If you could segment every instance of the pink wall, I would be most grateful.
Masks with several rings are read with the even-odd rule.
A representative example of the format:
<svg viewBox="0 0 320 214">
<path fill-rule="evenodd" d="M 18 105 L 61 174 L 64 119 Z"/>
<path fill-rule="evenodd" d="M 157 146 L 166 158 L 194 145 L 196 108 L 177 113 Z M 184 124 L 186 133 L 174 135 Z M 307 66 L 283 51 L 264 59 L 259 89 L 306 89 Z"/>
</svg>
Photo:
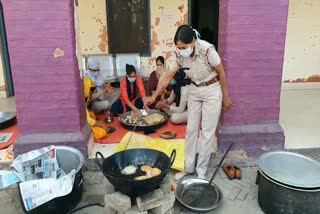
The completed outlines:
<svg viewBox="0 0 320 214">
<path fill-rule="evenodd" d="M 9 50 L 17 103 L 18 124 L 21 134 L 40 133 L 57 133 L 80 132 L 85 124 L 85 116 L 82 85 L 79 74 L 75 52 L 75 39 L 73 5 L 73 1 L 65 0 L 58 0 L 54 1 L 44 0 L 40 1 L 32 0 L 2 0 L 7 31 Z M 64 52 L 64 56 L 54 57 L 54 53 L 57 47 Z"/>
<path fill-rule="evenodd" d="M 286 27 L 288 11 L 288 0 L 271 0 L 267 1 L 261 0 L 220 0 L 220 7 L 219 40 L 219 52 L 223 60 L 229 84 L 229 92 L 235 107 L 223 117 L 223 125 L 238 125 L 279 123 L 280 94 L 286 32 Z"/>
</svg>

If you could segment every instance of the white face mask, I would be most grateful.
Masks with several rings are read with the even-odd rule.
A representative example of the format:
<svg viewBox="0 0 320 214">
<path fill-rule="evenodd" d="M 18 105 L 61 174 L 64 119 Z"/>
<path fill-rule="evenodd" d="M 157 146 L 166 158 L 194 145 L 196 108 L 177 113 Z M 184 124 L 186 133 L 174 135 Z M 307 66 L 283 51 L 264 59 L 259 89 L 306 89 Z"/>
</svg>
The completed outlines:
<svg viewBox="0 0 320 214">
<path fill-rule="evenodd" d="M 99 76 L 100 72 L 94 71 L 96 72 L 91 72 L 93 71 L 89 72 L 93 75 L 92 76 L 96 77 Z"/>
<path fill-rule="evenodd" d="M 191 47 L 191 45 L 189 48 L 183 49 L 178 51 L 179 55 L 183 57 L 188 57 L 192 54 L 193 50 Z"/>
<path fill-rule="evenodd" d="M 136 81 L 136 77 L 128 77 L 128 79 L 130 83 L 134 83 Z"/>
</svg>

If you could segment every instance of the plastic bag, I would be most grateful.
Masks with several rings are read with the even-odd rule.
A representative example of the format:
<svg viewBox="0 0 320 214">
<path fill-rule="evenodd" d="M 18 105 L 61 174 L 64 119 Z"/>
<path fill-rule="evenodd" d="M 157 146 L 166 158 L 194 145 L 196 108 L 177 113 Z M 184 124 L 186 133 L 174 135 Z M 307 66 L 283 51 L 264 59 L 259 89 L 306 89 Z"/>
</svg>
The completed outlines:
<svg viewBox="0 0 320 214">
<path fill-rule="evenodd" d="M 160 138 L 153 138 L 148 136 L 135 133 L 133 133 L 132 137 L 126 149 L 146 148 L 151 149 L 157 150 L 163 152 L 168 155 L 169 158 L 172 152 L 174 148 L 175 150 L 176 148 L 176 157 L 174 162 L 171 168 L 179 171 L 183 171 L 185 166 L 185 139 L 179 139 L 167 140 Z M 115 149 L 115 152 L 119 152 L 124 150 L 132 132 L 127 132 L 118 145 Z"/>
</svg>

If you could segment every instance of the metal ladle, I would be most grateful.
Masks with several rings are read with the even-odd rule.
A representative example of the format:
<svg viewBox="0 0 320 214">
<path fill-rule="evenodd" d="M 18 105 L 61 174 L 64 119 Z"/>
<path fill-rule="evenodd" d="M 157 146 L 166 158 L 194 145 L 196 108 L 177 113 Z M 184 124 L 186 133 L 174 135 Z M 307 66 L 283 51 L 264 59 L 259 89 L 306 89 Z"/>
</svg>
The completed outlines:
<svg viewBox="0 0 320 214">
<path fill-rule="evenodd" d="M 138 125 L 138 124 L 137 122 L 134 126 L 134 127 L 127 142 L 126 143 L 125 147 L 123 151 L 126 151 L 127 147 L 129 144 L 132 138 L 133 134 L 134 134 L 136 129 Z M 142 116 L 146 116 L 148 115 L 147 111 L 143 108 L 141 111 Z M 125 152 L 123 153 L 124 155 L 123 160 L 125 163 Z"/>
</svg>

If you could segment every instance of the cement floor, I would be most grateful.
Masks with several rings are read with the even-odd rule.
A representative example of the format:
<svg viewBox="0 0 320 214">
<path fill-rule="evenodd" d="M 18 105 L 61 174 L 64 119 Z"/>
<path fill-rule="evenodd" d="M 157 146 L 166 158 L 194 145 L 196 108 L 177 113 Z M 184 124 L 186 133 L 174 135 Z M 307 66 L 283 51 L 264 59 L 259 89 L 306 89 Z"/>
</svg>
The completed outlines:
<svg viewBox="0 0 320 214">
<path fill-rule="evenodd" d="M 257 200 L 257 195 L 258 189 L 255 183 L 256 169 L 254 161 L 252 161 L 252 166 L 242 167 L 243 176 L 241 180 L 234 180 L 230 181 L 225 175 L 221 167 L 213 182 L 220 187 L 223 193 L 223 200 L 221 206 L 215 210 L 207 213 L 226 214 L 231 213 L 246 214 L 258 214 L 263 213 L 259 207 Z M 100 171 L 86 171 L 84 174 L 84 189 L 81 202 L 77 205 L 79 206 L 99 202 L 103 203 L 106 185 L 110 185 Z M 11 188 L 0 191 L 0 201 L 1 213 L 12 214 L 18 214 L 23 213 L 17 188 L 13 185 Z M 103 214 L 103 208 L 99 207 L 90 207 L 77 212 L 75 214 Z M 220 155 L 219 157 L 211 159 L 210 166 L 208 170 L 208 179 L 211 177 L 220 159 Z M 174 213 L 195 213 L 181 206 L 177 200 L 174 207 Z M 174 175 L 175 171 L 170 171 L 169 176 L 171 183 L 175 185 Z M 238 162 L 239 160 L 232 161 L 232 157 L 226 158 L 226 162 Z"/>
<path fill-rule="evenodd" d="M 285 143 L 285 149 L 297 149 L 316 148 L 320 148 L 320 131 L 320 122 L 319 118 L 320 112 L 320 89 L 316 90 L 282 90 L 281 94 L 280 113 L 280 125 L 283 127 L 286 138 Z"/>
</svg>

